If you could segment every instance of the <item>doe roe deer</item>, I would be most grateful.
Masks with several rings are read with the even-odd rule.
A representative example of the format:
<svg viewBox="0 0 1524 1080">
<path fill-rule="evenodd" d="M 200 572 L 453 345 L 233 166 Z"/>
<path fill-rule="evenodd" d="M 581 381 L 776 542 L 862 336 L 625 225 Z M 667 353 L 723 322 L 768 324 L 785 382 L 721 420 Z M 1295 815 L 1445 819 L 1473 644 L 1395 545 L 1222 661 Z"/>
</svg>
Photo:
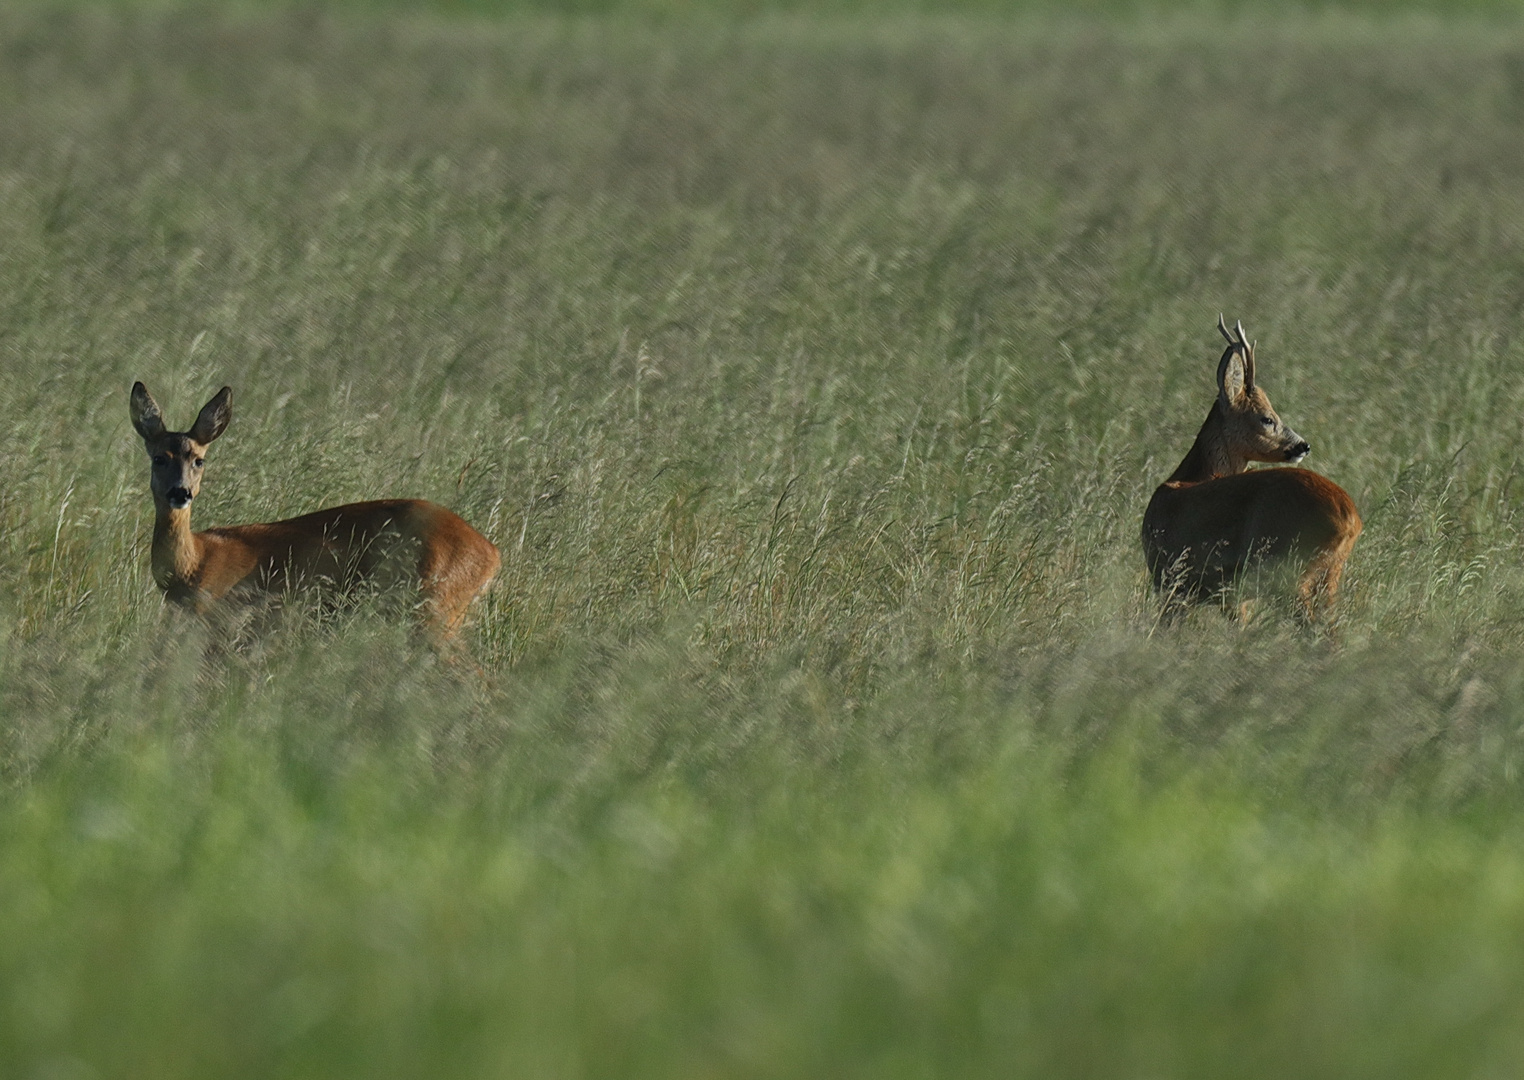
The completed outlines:
<svg viewBox="0 0 1524 1080">
<path fill-rule="evenodd" d="M 1217 370 L 1218 395 L 1188 455 L 1152 496 L 1142 522 L 1142 544 L 1154 584 L 1170 607 L 1218 596 L 1253 565 L 1272 561 L 1295 569 L 1301 610 L 1314 623 L 1333 605 L 1345 563 L 1363 525 L 1348 493 L 1321 475 L 1299 467 L 1248 471 L 1249 462 L 1300 462 L 1310 451 L 1309 443 L 1280 420 L 1262 389 L 1256 385 L 1254 345 L 1245 340 L 1241 322 L 1231 334 L 1219 315 L 1218 328 L 1228 343 Z"/>
<path fill-rule="evenodd" d="M 131 390 L 130 415 L 151 459 L 150 486 L 156 510 L 151 559 L 154 579 L 171 601 L 205 614 L 222 601 L 245 600 L 302 588 L 343 593 L 365 582 L 384 590 L 415 590 L 421 594 L 421 622 L 439 645 L 455 637 L 472 600 L 483 591 L 501 562 L 496 547 L 454 512 L 425 500 L 397 499 L 347 504 L 276 522 L 217 527 L 194 533 L 190 526 L 191 503 L 200 490 L 207 447 L 223 433 L 231 418 L 231 389 L 225 386 L 203 407 L 190 431 L 167 431 L 160 408 L 140 381 Z"/>
</svg>

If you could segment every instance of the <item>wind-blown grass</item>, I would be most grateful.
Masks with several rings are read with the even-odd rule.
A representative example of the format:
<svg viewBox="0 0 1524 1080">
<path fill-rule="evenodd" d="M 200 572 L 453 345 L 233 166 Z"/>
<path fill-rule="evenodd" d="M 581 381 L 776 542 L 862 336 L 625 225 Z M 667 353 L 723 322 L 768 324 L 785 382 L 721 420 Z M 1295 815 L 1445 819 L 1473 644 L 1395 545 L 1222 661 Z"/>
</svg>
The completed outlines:
<svg viewBox="0 0 1524 1080">
<path fill-rule="evenodd" d="M 0 13 L 0 963 L 0 1073 L 27 1077 L 796 1075 L 1489 1076 L 1518 1071 L 1524 912 L 1519 332 L 1524 314 L 1524 30 L 1334 16 L 1139 23 L 987 18 L 446 21 L 310 13 Z M 230 382 L 235 420 L 210 455 L 197 525 L 272 519 L 351 499 L 415 495 L 451 505 L 500 545 L 505 565 L 467 637 L 483 675 L 449 669 L 376 613 L 295 610 L 245 651 L 207 655 L 199 628 L 166 611 L 147 573 L 147 463 L 127 420 L 127 388 L 143 378 L 177 425 Z M 1349 569 L 1337 640 L 1302 633 L 1271 596 L 1246 623 L 1207 609 L 1159 628 L 1136 537 L 1147 495 L 1185 452 L 1211 401 L 1219 309 L 1258 337 L 1262 384 L 1367 520 Z"/>
</svg>

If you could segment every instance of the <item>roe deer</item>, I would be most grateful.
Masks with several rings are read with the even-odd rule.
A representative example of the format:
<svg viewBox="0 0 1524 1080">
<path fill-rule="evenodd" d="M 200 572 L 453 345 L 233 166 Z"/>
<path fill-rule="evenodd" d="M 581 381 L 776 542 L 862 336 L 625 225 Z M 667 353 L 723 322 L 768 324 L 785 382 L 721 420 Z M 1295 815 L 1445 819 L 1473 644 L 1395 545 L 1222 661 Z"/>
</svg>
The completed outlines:
<svg viewBox="0 0 1524 1080">
<path fill-rule="evenodd" d="M 416 589 L 421 595 L 421 620 L 437 643 L 446 644 L 458 631 L 469 605 L 494 576 L 500 562 L 496 547 L 455 513 L 428 501 L 401 499 L 346 504 L 278 522 L 217 527 L 193 533 L 190 526 L 191 503 L 200 489 L 206 450 L 223 432 L 231 419 L 230 388 L 224 387 L 203 407 L 189 432 L 167 431 L 160 408 L 140 381 L 131 388 L 130 415 L 151 459 L 150 485 L 156 512 L 151 559 L 154 579 L 170 600 L 204 614 L 225 598 L 246 600 L 305 587 L 341 594 L 365 581 L 381 589 Z"/>
<path fill-rule="evenodd" d="M 1248 462 L 1299 462 L 1310 452 L 1309 444 L 1282 422 L 1255 381 L 1255 346 L 1245 340 L 1241 322 L 1231 335 L 1220 315 L 1217 328 L 1228 341 L 1217 370 L 1218 397 L 1187 456 L 1152 496 L 1142 522 L 1142 544 L 1155 587 L 1164 594 L 1170 607 L 1219 595 L 1251 565 L 1272 560 L 1297 571 L 1300 607 L 1312 623 L 1334 602 L 1345 563 L 1363 525 L 1351 498 L 1338 485 L 1307 469 L 1287 468 L 1248 471 Z"/>
</svg>

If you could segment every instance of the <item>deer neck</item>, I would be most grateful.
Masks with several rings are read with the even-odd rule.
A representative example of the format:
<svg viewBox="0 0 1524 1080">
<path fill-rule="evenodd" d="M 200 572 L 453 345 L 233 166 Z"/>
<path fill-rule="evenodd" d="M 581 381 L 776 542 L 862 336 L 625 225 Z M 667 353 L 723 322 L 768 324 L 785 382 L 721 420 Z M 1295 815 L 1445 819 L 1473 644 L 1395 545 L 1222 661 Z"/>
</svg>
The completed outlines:
<svg viewBox="0 0 1524 1080">
<path fill-rule="evenodd" d="M 1215 404 L 1202 426 L 1191 449 L 1166 482 L 1180 484 L 1199 483 L 1213 478 L 1238 474 L 1247 470 L 1248 460 L 1243 455 L 1234 452 L 1226 435 L 1225 426 L 1219 407 Z"/>
<path fill-rule="evenodd" d="M 156 498 L 156 517 L 152 545 L 151 562 L 154 579 L 161 588 L 170 591 L 175 585 L 192 586 L 197 582 L 203 559 L 200 539 L 190 529 L 190 506 L 172 509 L 165 500 Z"/>
</svg>

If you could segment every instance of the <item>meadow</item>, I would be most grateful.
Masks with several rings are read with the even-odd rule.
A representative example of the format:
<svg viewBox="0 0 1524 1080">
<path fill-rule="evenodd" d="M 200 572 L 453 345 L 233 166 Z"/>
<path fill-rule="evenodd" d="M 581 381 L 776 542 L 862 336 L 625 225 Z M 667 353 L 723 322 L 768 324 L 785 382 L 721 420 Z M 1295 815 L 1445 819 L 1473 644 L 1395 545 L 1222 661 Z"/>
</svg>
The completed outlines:
<svg viewBox="0 0 1524 1080">
<path fill-rule="evenodd" d="M 362 5 L 316 9 L 21 6 L 0 13 L 0 1076 L 38 1080 L 239 1077 L 1513 1077 L 1524 1055 L 1524 22 L 1472 12 L 959 13 L 455 14 Z M 500 546 L 503 570 L 465 638 L 481 672 L 442 664 L 401 623 L 369 609 L 287 609 L 273 631 L 228 654 L 165 606 L 148 572 L 148 463 L 126 413 L 131 382 L 144 379 L 177 427 L 227 382 L 235 417 L 209 457 L 196 526 L 276 519 L 346 500 L 409 495 L 450 505 Z M 1148 494 L 1184 455 L 1212 400 L 1219 310 L 1257 337 L 1260 384 L 1365 516 L 1334 634 L 1307 632 L 1272 593 L 1244 620 L 1208 608 L 1161 626 L 1137 539 Z"/>
</svg>

